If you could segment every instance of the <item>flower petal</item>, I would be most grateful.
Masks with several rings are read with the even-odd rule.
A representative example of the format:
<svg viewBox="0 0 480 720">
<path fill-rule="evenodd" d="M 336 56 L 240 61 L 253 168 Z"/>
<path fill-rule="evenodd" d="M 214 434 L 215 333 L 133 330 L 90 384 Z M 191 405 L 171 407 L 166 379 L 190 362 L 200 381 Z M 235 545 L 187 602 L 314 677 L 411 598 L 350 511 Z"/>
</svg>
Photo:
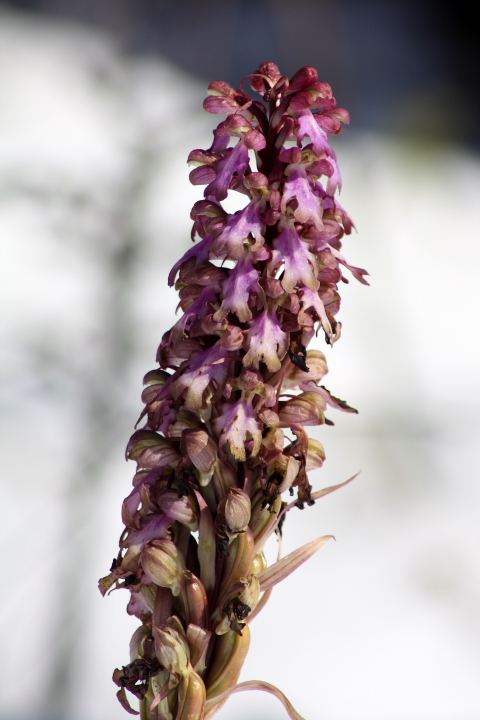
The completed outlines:
<svg viewBox="0 0 480 720">
<path fill-rule="evenodd" d="M 170 343 L 175 345 L 184 339 L 185 328 L 196 318 L 203 319 L 209 311 L 209 303 L 215 303 L 218 296 L 213 286 L 207 286 L 202 291 L 197 300 L 192 303 L 179 321 L 174 326 L 171 331 L 170 339 Z"/>
<path fill-rule="evenodd" d="M 130 715 L 139 715 L 140 713 L 132 708 L 129 703 L 124 686 L 115 694 L 120 703 L 123 709 L 127 711 Z"/>
<path fill-rule="evenodd" d="M 236 146 L 228 152 L 226 156 L 218 162 L 216 169 L 217 173 L 215 179 L 205 188 L 204 195 L 205 198 L 213 198 L 219 202 L 225 199 L 228 194 L 228 188 L 235 172 L 238 176 L 242 176 L 249 159 L 248 154 L 248 150 L 243 140 L 239 140 Z"/>
<path fill-rule="evenodd" d="M 333 152 L 330 146 L 327 134 L 319 125 L 316 121 L 314 116 L 310 109 L 303 109 L 297 121 L 297 128 L 296 132 L 297 136 L 300 141 L 308 134 L 312 143 L 314 152 L 320 159 L 327 155 L 332 156 Z"/>
<path fill-rule="evenodd" d="M 307 325 L 306 312 L 309 308 L 313 308 L 320 319 L 323 328 L 332 343 L 334 333 L 323 303 L 318 293 L 309 288 L 305 287 L 302 290 L 302 307 L 298 317 L 299 323 Z"/>
<path fill-rule="evenodd" d="M 200 265 L 207 260 L 208 260 L 210 247 L 212 240 L 212 236 L 208 236 L 200 242 L 196 244 L 185 253 L 182 257 L 172 268 L 168 277 L 168 282 L 169 286 L 173 286 L 177 274 L 182 264 L 189 260 L 190 258 L 194 257 L 196 261 L 196 266 Z"/>
</svg>

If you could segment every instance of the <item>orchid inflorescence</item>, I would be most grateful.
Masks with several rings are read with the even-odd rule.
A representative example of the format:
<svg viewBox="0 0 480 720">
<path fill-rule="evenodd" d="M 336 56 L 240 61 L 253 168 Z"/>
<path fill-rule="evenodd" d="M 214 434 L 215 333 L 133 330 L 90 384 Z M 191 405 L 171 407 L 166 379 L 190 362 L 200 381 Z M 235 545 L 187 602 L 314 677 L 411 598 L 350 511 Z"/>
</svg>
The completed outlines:
<svg viewBox="0 0 480 720">
<path fill-rule="evenodd" d="M 340 337 L 338 282 L 343 281 L 342 265 L 364 284 L 366 271 L 349 265 L 340 252 L 342 235 L 351 233 L 353 222 L 335 197 L 342 178 L 327 134 L 338 134 L 349 117 L 313 67 L 303 67 L 289 80 L 269 61 L 248 77 L 252 89 L 263 98 L 262 102 L 220 80 L 210 84 L 204 106 L 209 113 L 228 115 L 215 129 L 212 147 L 190 152 L 191 183 L 206 186 L 203 197 L 191 210 L 193 246 L 172 268 L 168 281 L 178 289 L 183 316 L 163 337 L 156 357 L 160 367 L 145 375 L 143 426 L 130 437 L 125 455 L 138 463 L 132 490 L 123 503 L 120 551 L 108 575 L 99 582 L 103 595 L 111 588 L 128 588 L 130 595 L 127 612 L 142 621 L 130 642 L 130 663 L 114 672 L 120 703 L 133 715 L 126 691 L 140 699 L 141 717 L 147 720 L 201 720 L 212 717 L 232 692 L 258 688 L 277 695 L 293 720 L 301 718 L 283 694 L 271 684 L 259 681 L 236 684 L 250 643 L 249 623 L 267 602 L 273 587 L 318 550 L 331 536 L 322 536 L 268 567 L 262 549 L 273 532 L 280 538 L 286 514 L 292 507 L 302 508 L 343 484 L 313 492 L 306 473 L 322 466 L 325 456 L 321 443 L 309 437 L 303 427 L 331 423 L 324 414 L 328 406 L 347 412 L 357 412 L 319 384 L 328 370 L 323 352 L 305 349 L 321 328 L 329 346 Z M 221 205 L 231 190 L 244 194 L 249 202 L 242 210 L 229 215 Z M 286 490 L 297 497 L 288 503 L 281 499 Z"/>
</svg>

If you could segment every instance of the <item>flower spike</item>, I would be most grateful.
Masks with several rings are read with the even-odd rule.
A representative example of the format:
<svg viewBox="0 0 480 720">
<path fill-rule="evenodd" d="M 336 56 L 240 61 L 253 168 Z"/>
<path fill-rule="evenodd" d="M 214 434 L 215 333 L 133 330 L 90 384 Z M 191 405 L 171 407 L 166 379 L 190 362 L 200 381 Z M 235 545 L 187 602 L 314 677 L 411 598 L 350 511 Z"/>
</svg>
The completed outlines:
<svg viewBox="0 0 480 720">
<path fill-rule="evenodd" d="M 350 120 L 347 112 L 337 105 L 331 88 L 310 65 L 302 68 L 289 80 L 273 62 L 265 62 L 236 89 L 224 81 L 211 82 L 204 105 L 207 112 L 224 116 L 215 130 L 211 148 L 190 151 L 191 184 L 206 186 L 191 211 L 193 245 L 171 269 L 167 282 L 179 292 L 180 318 L 162 338 L 157 354 L 158 367 L 145 375 L 139 426 L 127 444 L 126 457 L 138 464 L 132 487 L 122 506 L 123 530 L 118 554 L 99 585 L 102 595 L 123 587 L 129 594 L 127 612 L 141 621 L 130 642 L 130 663 L 113 672 L 119 701 L 128 713 L 139 714 L 132 708 L 130 695 L 140 700 L 141 720 L 207 720 L 217 712 L 232 693 L 259 689 L 278 697 L 292 720 L 304 720 L 277 687 L 259 680 L 236 684 L 250 645 L 250 622 L 266 605 L 274 586 L 286 578 L 334 536 L 324 535 L 281 558 L 281 540 L 285 518 L 292 508 L 302 509 L 355 479 L 319 490 L 313 489 L 307 473 L 322 467 L 326 457 L 322 442 L 307 435 L 306 426 L 334 424 L 324 415 L 329 408 L 353 414 L 357 411 L 321 385 L 328 369 L 324 352 L 306 349 L 311 339 L 322 329 L 327 346 L 339 340 L 341 325 L 335 317 L 340 309 L 339 285 L 346 269 L 363 285 L 367 271 L 350 265 L 341 251 L 343 237 L 350 234 L 355 225 L 336 198 L 342 184 L 337 158 L 328 138 Z M 245 207 L 231 215 L 221 204 L 232 191 L 245 196 Z M 277 562 L 267 567 L 263 546 L 274 533 L 279 541 Z M 256 99 L 243 89 L 249 82 Z"/>
</svg>

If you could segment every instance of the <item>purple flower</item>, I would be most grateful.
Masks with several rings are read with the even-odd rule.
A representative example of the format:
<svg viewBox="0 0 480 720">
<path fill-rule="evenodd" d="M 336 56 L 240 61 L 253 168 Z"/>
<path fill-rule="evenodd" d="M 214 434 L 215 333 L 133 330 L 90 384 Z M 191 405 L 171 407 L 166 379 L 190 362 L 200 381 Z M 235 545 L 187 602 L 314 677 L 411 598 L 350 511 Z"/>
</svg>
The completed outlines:
<svg viewBox="0 0 480 720">
<path fill-rule="evenodd" d="M 212 236 L 207 236 L 206 238 L 189 249 L 173 267 L 170 272 L 168 278 L 168 283 L 171 287 L 174 284 L 176 276 L 181 266 L 194 257 L 195 260 L 195 268 L 207 261 L 209 257 L 210 246 L 212 242 Z"/>
<path fill-rule="evenodd" d="M 122 543 L 122 547 L 129 547 L 133 545 L 143 545 L 155 539 L 163 539 L 167 538 L 167 529 L 175 522 L 174 518 L 160 514 L 154 516 L 142 529 L 129 534 L 126 540 Z"/>
<path fill-rule="evenodd" d="M 235 113 L 241 108 L 251 104 L 251 98 L 241 90 L 237 90 L 227 83 L 223 81 L 214 81 L 209 86 L 207 91 L 209 95 L 204 102 L 204 107 L 207 112 L 215 114 Z"/>
<path fill-rule="evenodd" d="M 261 362 L 265 363 L 268 369 L 272 372 L 279 370 L 281 366 L 281 361 L 287 352 L 288 346 L 288 336 L 281 328 L 277 314 L 273 311 L 269 311 L 265 310 L 257 319 L 253 321 L 248 337 L 248 351 L 243 360 L 244 367 L 252 367 L 259 368 Z"/>
<path fill-rule="evenodd" d="M 364 275 L 369 275 L 368 271 L 354 266 L 350 265 L 343 255 L 342 255 L 337 251 L 333 249 L 332 251 L 334 255 L 338 260 L 342 264 L 347 268 L 358 281 L 365 285 L 369 285 L 368 281 L 364 279 Z"/>
<path fill-rule="evenodd" d="M 214 303 L 216 299 L 216 293 L 213 287 L 207 286 L 201 293 L 197 300 L 191 304 L 180 320 L 175 325 L 172 329 L 170 337 L 170 342 L 176 344 L 183 339 L 186 328 L 195 318 L 199 319 L 203 319 L 208 312 L 209 306 L 210 303 Z"/>
<path fill-rule="evenodd" d="M 243 176 L 244 171 L 249 159 L 248 154 L 248 149 L 243 139 L 241 139 L 234 148 L 229 149 L 226 153 L 225 157 L 217 162 L 215 170 L 216 174 L 214 179 L 209 183 L 204 192 L 205 198 L 215 200 L 219 202 L 223 200 L 227 197 L 229 187 L 235 172 L 239 177 Z"/>
<path fill-rule="evenodd" d="M 245 256 L 232 271 L 228 279 L 223 286 L 223 300 L 220 308 L 213 317 L 218 321 L 222 321 L 227 316 L 229 312 L 234 312 L 242 323 L 252 319 L 252 312 L 249 306 L 250 293 L 256 293 L 260 307 L 264 306 L 265 296 L 264 292 L 258 281 L 260 277 L 260 272 L 254 268 L 250 256 Z"/>
<path fill-rule="evenodd" d="M 325 332 L 332 341 L 333 333 L 331 325 L 328 319 L 324 305 L 318 293 L 308 288 L 304 287 L 302 291 L 301 304 L 301 309 L 298 316 L 299 323 L 302 325 L 308 325 L 312 324 L 307 318 L 306 312 L 312 307 L 319 317 Z"/>
<path fill-rule="evenodd" d="M 285 219 L 280 222 L 279 228 L 281 232 L 275 239 L 273 243 L 274 251 L 269 266 L 271 270 L 279 266 L 284 262 L 284 276 L 280 279 L 285 292 L 291 293 L 296 286 L 304 285 L 315 291 L 319 288 L 319 282 L 316 278 L 318 262 L 316 256 L 309 251 L 308 244 L 302 241 L 298 234 L 293 221 Z"/>
<path fill-rule="evenodd" d="M 315 117 L 310 109 L 305 109 L 300 112 L 297 122 L 296 134 L 299 141 L 301 142 L 305 136 L 309 137 L 312 144 L 313 150 L 319 159 L 328 156 L 332 157 L 333 153 L 329 143 L 327 134 L 323 129 L 316 121 Z"/>
<path fill-rule="evenodd" d="M 293 210 L 293 214 L 296 221 L 300 223 L 313 224 L 320 230 L 323 228 L 322 217 L 322 204 L 319 196 L 314 194 L 312 186 L 307 176 L 306 167 L 299 164 L 291 165 L 286 168 L 286 173 L 289 178 L 284 187 L 281 207 L 283 212 L 286 212 L 287 203 L 293 198 L 297 199 L 298 206 Z"/>
<path fill-rule="evenodd" d="M 329 143 L 327 134 L 319 121 L 321 116 L 314 116 L 310 109 L 306 109 L 301 111 L 298 121 L 296 134 L 300 142 L 307 134 L 312 142 L 313 150 L 319 159 L 328 156 L 329 161 L 333 167 L 333 173 L 329 179 L 327 185 L 327 194 L 334 195 L 337 189 L 341 190 L 342 184 L 342 180 L 335 153 Z"/>
<path fill-rule="evenodd" d="M 264 223 L 261 212 L 265 204 L 263 198 L 254 198 L 245 208 L 231 216 L 222 230 L 212 243 L 212 252 L 215 258 L 227 258 L 233 260 L 238 260 L 244 255 L 245 249 L 245 245 L 249 244 L 253 247 L 258 248 L 263 242 Z"/>
<path fill-rule="evenodd" d="M 246 458 L 246 451 L 245 446 L 248 440 L 253 440 L 253 445 L 251 455 L 254 456 L 258 453 L 262 438 L 261 425 L 258 421 L 251 400 L 241 399 L 230 405 L 225 405 L 222 415 L 217 418 L 214 423 L 214 427 L 221 447 L 228 444 L 230 451 L 236 460 L 245 462 Z"/>
<path fill-rule="evenodd" d="M 170 392 L 175 400 L 179 399 L 181 395 L 185 395 L 184 400 L 185 407 L 190 410 L 198 410 L 205 405 L 204 392 L 213 381 L 217 387 L 226 380 L 229 364 L 228 360 L 229 352 L 218 342 L 203 353 L 199 353 L 191 363 L 172 384 Z"/>
</svg>

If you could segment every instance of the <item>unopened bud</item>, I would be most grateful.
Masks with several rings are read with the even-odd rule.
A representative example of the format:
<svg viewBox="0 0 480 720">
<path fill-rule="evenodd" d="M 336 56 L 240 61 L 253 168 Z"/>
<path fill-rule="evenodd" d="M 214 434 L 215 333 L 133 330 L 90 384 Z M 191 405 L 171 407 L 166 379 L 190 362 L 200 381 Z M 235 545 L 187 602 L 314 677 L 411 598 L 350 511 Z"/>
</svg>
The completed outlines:
<svg viewBox="0 0 480 720">
<path fill-rule="evenodd" d="M 266 188 L 268 189 L 268 179 L 265 175 L 260 172 L 252 172 L 245 175 L 244 179 L 244 183 L 246 187 L 255 189 Z"/>
<path fill-rule="evenodd" d="M 155 369 L 146 374 L 143 380 L 143 384 L 146 386 L 143 391 L 141 397 L 142 401 L 148 406 L 155 402 L 162 387 L 170 377 L 170 374 L 160 369 Z"/>
<path fill-rule="evenodd" d="M 248 390 L 252 390 L 256 388 L 263 383 L 263 376 L 259 370 L 244 369 L 241 374 L 239 378 L 240 383 L 243 389 Z"/>
<path fill-rule="evenodd" d="M 145 469 L 151 469 L 168 465 L 175 466 L 181 458 L 168 440 L 154 431 L 143 429 L 133 434 L 128 443 L 126 451 L 126 458 L 137 461 L 138 467 Z"/>
<path fill-rule="evenodd" d="M 153 628 L 153 634 L 155 645 L 155 653 L 160 664 L 164 667 L 172 674 L 177 676 L 183 676 L 187 671 L 190 659 L 189 647 L 187 642 L 180 631 L 167 624 L 162 626 Z"/>
<path fill-rule="evenodd" d="M 192 532 L 198 531 L 199 514 L 199 510 L 196 496 L 192 493 L 179 497 L 177 492 L 170 490 L 165 490 L 159 497 L 157 501 L 160 508 L 164 513 L 174 520 L 176 520 L 189 527 Z"/>
<path fill-rule="evenodd" d="M 239 327 L 230 325 L 226 329 L 222 337 L 221 342 L 221 346 L 227 350 L 233 352 L 241 348 L 244 341 L 244 333 Z"/>
<path fill-rule="evenodd" d="M 176 414 L 175 422 L 170 425 L 168 429 L 168 438 L 180 439 L 182 436 L 183 430 L 189 430 L 198 428 L 199 422 L 198 416 L 190 411 L 182 409 Z"/>
<path fill-rule="evenodd" d="M 183 556 L 172 541 L 162 539 L 153 541 L 144 547 L 141 554 L 141 561 L 142 567 L 149 580 L 160 587 L 170 588 L 174 596 L 179 596 L 184 576 L 185 568 Z"/>
<path fill-rule="evenodd" d="M 184 434 L 184 444 L 186 452 L 194 466 L 198 469 L 201 475 L 200 480 L 200 485 L 207 485 L 210 480 L 214 470 L 214 466 L 217 459 L 217 445 L 213 438 L 204 430 L 194 430 Z"/>
<path fill-rule="evenodd" d="M 328 372 L 327 362 L 324 354 L 318 350 L 308 350 L 306 358 L 306 364 L 309 369 L 309 373 L 305 373 L 295 366 L 292 366 L 292 370 L 285 379 L 283 383 L 283 388 L 286 389 L 298 387 L 302 382 L 311 381 L 317 381 L 322 379 Z"/>
<path fill-rule="evenodd" d="M 239 488 L 230 488 L 229 494 L 226 497 L 220 504 L 219 509 L 223 510 L 228 529 L 232 534 L 242 532 L 249 524 L 251 512 L 251 502 L 247 493 Z"/>
<path fill-rule="evenodd" d="M 323 424 L 324 420 L 323 412 L 326 408 L 326 404 L 322 396 L 313 392 L 306 392 L 282 404 L 279 412 L 280 424 L 281 427 L 288 427 L 295 423 L 309 426 Z"/>
<path fill-rule="evenodd" d="M 309 438 L 308 443 L 308 448 L 306 458 L 306 472 L 309 472 L 322 466 L 324 461 L 326 457 L 324 449 L 321 443 L 317 440 L 313 438 Z"/>
<path fill-rule="evenodd" d="M 259 419 L 268 427 L 274 427 L 278 426 L 280 421 L 278 415 L 272 410 L 267 408 L 263 408 L 258 414 Z"/>
</svg>

